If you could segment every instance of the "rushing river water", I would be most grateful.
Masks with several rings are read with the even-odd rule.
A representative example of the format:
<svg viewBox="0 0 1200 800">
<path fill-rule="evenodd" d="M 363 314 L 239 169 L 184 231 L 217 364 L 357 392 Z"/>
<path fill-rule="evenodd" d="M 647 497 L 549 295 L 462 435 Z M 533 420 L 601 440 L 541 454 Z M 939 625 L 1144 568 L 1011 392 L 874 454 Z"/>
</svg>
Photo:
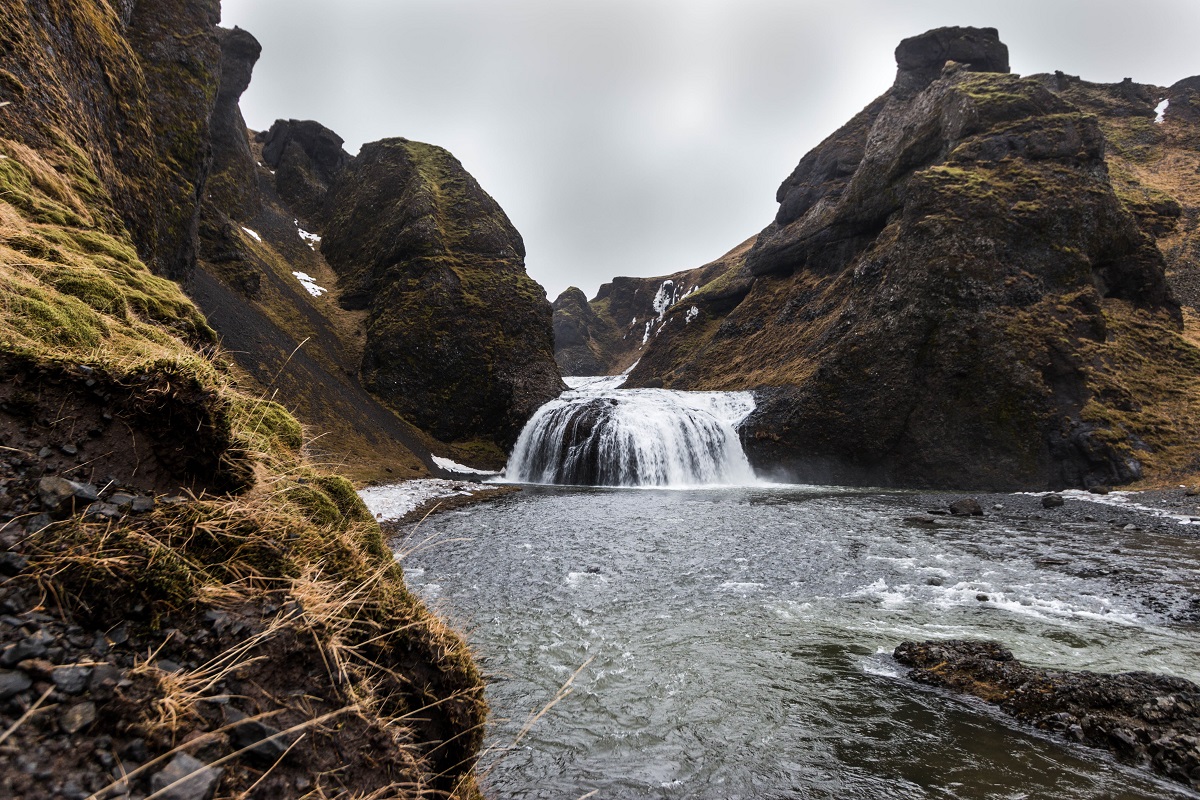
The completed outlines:
<svg viewBox="0 0 1200 800">
<path fill-rule="evenodd" d="M 1128 531 L 1108 526 L 990 515 L 984 518 L 950 519 L 932 531 L 905 523 L 903 517 L 918 510 L 913 495 L 790 487 L 670 491 L 530 488 L 504 500 L 430 517 L 399 547 L 411 584 L 467 632 L 488 675 L 493 718 L 484 785 L 501 798 L 644 798 L 1153 798 L 1197 796 L 1093 751 L 1029 730 L 982 704 L 911 683 L 888 655 L 901 640 L 957 637 L 996 638 L 1030 663 L 1103 671 L 1145 669 L 1189 677 L 1200 676 L 1200 631 L 1191 594 L 1200 565 L 1200 542 L 1188 535 Z M 520 730 L 578 669 L 571 693 L 543 715 L 514 747 Z"/>
</svg>

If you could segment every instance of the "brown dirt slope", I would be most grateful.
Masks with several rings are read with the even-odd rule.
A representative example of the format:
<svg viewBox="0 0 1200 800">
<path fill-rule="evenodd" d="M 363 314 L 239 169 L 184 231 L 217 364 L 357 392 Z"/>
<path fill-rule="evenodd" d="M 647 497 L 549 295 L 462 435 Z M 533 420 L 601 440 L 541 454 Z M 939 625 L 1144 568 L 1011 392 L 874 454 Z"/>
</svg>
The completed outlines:
<svg viewBox="0 0 1200 800">
<path fill-rule="evenodd" d="M 216 4 L 145 2 L 124 18 L 105 4 L 48 1 L 0 4 L 0 112 L 0 462 L 0 795 L 28 798 L 85 797 L 116 783 L 143 797 L 192 768 L 222 796 L 237 796 L 257 785 L 272 797 L 475 795 L 473 768 L 485 712 L 481 678 L 464 644 L 405 589 L 402 572 L 348 481 L 315 467 L 304 451 L 306 432 L 283 407 L 237 385 L 232 366 L 216 350 L 216 334 L 177 284 L 154 273 L 185 275 L 197 243 L 185 241 L 200 212 L 195 199 L 206 181 L 208 125 L 220 75 L 207 67 L 221 38 L 212 24 Z"/>
</svg>

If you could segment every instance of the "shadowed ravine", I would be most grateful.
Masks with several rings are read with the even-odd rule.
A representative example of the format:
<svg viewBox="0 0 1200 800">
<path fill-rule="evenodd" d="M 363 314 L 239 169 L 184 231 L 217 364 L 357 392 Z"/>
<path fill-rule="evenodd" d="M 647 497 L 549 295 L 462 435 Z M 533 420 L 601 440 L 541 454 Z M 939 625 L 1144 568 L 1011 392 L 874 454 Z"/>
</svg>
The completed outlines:
<svg viewBox="0 0 1200 800">
<path fill-rule="evenodd" d="M 986 518 L 948 518 L 936 529 L 916 527 L 902 521 L 920 507 L 914 495 L 795 487 L 642 491 L 528 487 L 518 496 L 426 519 L 415 538 L 436 541 L 403 561 L 410 582 L 467 630 L 487 672 L 494 721 L 488 742 L 501 749 L 581 664 L 573 693 L 549 712 L 515 750 L 499 755 L 486 781 L 497 797 L 572 798 L 597 788 L 606 797 L 719 798 L 1154 798 L 1196 796 L 1105 755 L 1015 725 L 984 705 L 916 686 L 886 654 L 904 639 L 954 637 L 999 639 L 1027 662 L 1101 671 L 1142 669 L 1190 677 L 1200 671 L 1200 631 L 1187 577 L 1200 567 L 1200 545 L 1193 537 L 991 511 Z M 1110 507 L 1094 506 L 1096 515 L 1117 514 Z"/>
</svg>

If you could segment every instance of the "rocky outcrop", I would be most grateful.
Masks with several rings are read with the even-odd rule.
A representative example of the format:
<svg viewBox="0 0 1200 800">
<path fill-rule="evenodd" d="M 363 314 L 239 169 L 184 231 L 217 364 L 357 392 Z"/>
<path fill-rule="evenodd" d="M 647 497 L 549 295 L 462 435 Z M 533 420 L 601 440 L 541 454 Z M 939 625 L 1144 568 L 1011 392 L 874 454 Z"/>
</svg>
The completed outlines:
<svg viewBox="0 0 1200 800">
<path fill-rule="evenodd" d="M 249 219 L 261 209 L 255 165 L 247 134 L 247 127 L 239 106 L 240 97 L 250 84 L 253 68 L 261 53 L 261 44 L 249 33 L 237 27 L 231 30 L 218 29 L 221 49 L 220 82 L 211 118 L 211 135 L 213 166 L 207 185 L 206 197 L 214 211 L 240 219 Z"/>
<path fill-rule="evenodd" d="M 1155 771 L 1192 788 L 1200 788 L 1200 715 L 1200 686 L 1180 678 L 1141 672 L 1110 674 L 1060 671 L 1026 666 L 996 642 L 951 640 L 902 643 L 893 654 L 898 663 L 911 667 L 908 677 L 918 682 L 978 697 L 1020 720 L 1073 741 L 1108 750 L 1127 763 L 1149 764 Z"/>
<path fill-rule="evenodd" d="M 279 196 L 310 227 L 317 228 L 323 215 L 327 195 L 332 184 L 353 159 L 342 147 L 344 139 L 316 121 L 278 120 L 262 138 L 262 159 L 275 173 L 274 183 Z"/>
<path fill-rule="evenodd" d="M 568 287 L 552 304 L 555 359 L 563 375 L 580 376 L 608 374 L 609 368 L 596 339 L 611 338 L 611 332 L 601 330 L 602 321 L 589 305 L 585 294 L 576 287 Z"/>
<path fill-rule="evenodd" d="M 344 308 L 367 308 L 366 337 L 360 370 L 364 386 L 408 419 L 443 441 L 494 439 L 504 447 L 511 446 L 531 413 L 563 389 L 553 354 L 551 310 L 543 291 L 524 271 L 524 242 L 500 207 L 448 151 L 400 138 L 367 144 L 330 187 L 321 252 L 338 274 L 340 301 Z"/>
<path fill-rule="evenodd" d="M 742 259 L 750 284 L 732 310 L 720 311 L 696 298 L 697 313 L 676 306 L 630 378 L 630 384 L 695 389 L 759 389 L 759 409 L 745 422 L 748 449 L 755 462 L 800 480 L 1014 489 L 1127 483 L 1140 477 L 1147 463 L 1162 469 L 1182 468 L 1193 434 L 1160 425 L 1158 407 L 1196 380 L 1199 352 L 1180 337 L 1181 315 L 1165 277 L 1162 254 L 1114 189 L 1105 159 L 1105 131 L 1097 119 L 1038 80 L 1009 75 L 1005 50 L 992 29 L 943 29 L 900 43 L 896 85 L 803 159 L 779 190 L 780 211 Z M 1152 373 L 1135 365 L 1149 351 L 1158 363 Z"/>
</svg>

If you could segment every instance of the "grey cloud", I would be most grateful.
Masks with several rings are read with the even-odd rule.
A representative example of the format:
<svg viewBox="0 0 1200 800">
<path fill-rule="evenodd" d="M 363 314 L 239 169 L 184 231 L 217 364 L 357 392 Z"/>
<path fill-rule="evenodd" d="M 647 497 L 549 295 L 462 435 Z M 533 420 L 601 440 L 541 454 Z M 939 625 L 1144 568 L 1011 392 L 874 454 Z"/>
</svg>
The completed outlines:
<svg viewBox="0 0 1200 800">
<path fill-rule="evenodd" d="M 1014 70 L 1027 74 L 1060 69 L 1098 82 L 1132 78 L 1162 85 L 1200 72 L 1192 40 L 1200 26 L 1200 4 L 1192 0 L 1146 0 L 1137 4 L 1112 0 L 1011 0 L 1003 5 L 956 0 L 811 2 L 774 0 L 596 0 L 224 0 L 224 25 L 241 25 L 259 38 L 265 49 L 242 105 L 250 125 L 263 129 L 278 117 L 316 118 L 346 138 L 349 150 L 384 136 L 404 136 L 448 147 L 504 207 L 526 239 L 529 271 L 553 296 L 572 283 L 590 294 L 613 275 L 655 275 L 696 266 L 718 256 L 766 224 L 774 214 L 774 190 L 803 154 L 889 86 L 894 74 L 893 48 L 901 39 L 941 25 L 997 26 L 1011 53 Z"/>
</svg>

